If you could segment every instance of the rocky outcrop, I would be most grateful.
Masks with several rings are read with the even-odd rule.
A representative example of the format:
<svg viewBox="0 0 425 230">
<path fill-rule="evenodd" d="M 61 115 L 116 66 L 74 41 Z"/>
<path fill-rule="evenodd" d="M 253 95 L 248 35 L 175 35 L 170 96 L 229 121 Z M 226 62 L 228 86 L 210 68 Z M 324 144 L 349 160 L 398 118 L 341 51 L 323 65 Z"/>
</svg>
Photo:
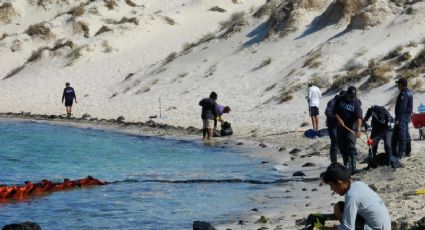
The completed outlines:
<svg viewBox="0 0 425 230">
<path fill-rule="evenodd" d="M 347 29 L 351 30 L 352 29 L 366 29 L 377 25 L 381 23 L 386 17 L 392 13 L 392 12 L 387 3 L 387 1 L 383 2 L 384 1 L 378 1 L 373 4 L 366 7 L 359 12 L 353 16 L 351 18 L 350 23 L 347 28 Z"/>
<path fill-rule="evenodd" d="M 281 1 L 273 0 L 268 0 L 253 16 L 259 17 L 264 15 L 269 14 L 269 18 L 268 22 L 269 28 L 269 35 L 276 33 L 278 33 L 283 36 L 298 29 L 299 25 L 305 18 L 305 14 L 311 13 L 311 11 L 315 11 L 320 10 L 324 8 L 328 5 L 331 0 L 279 0 Z"/>
</svg>

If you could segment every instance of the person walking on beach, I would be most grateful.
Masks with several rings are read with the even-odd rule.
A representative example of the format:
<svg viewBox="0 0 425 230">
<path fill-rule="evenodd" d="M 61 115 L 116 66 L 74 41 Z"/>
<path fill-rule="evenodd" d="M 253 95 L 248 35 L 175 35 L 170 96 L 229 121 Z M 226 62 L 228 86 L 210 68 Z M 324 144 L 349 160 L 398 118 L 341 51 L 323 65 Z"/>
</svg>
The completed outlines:
<svg viewBox="0 0 425 230">
<path fill-rule="evenodd" d="M 384 203 L 378 194 L 373 191 L 366 183 L 359 181 L 352 181 L 350 173 L 345 167 L 337 163 L 330 165 L 322 176 L 324 182 L 329 185 L 331 190 L 339 195 L 344 196 L 344 202 L 340 201 L 334 207 L 334 214 L 341 224 L 331 227 L 322 227 L 323 230 L 338 230 L 342 229 L 347 230 L 353 230 L 362 227 L 361 229 L 370 230 L 374 229 L 385 230 L 391 230 L 391 219 L 388 211 Z"/>
<path fill-rule="evenodd" d="M 328 129 L 328 132 L 331 143 L 330 149 L 330 153 L 331 163 L 336 163 L 337 161 L 337 154 L 340 152 L 338 144 L 337 134 L 337 130 L 338 124 L 335 114 L 333 113 L 337 99 L 344 96 L 346 92 L 345 90 L 341 90 L 338 95 L 337 95 L 328 102 L 327 105 L 325 112 L 326 118 L 326 125 Z"/>
<path fill-rule="evenodd" d="M 202 141 L 209 140 L 211 139 L 212 135 L 212 131 L 214 127 L 214 123 L 217 116 L 216 106 L 217 94 L 213 91 L 212 93 L 211 91 L 209 98 L 205 98 L 200 101 L 198 105 L 202 106 L 202 111 L 201 116 L 203 123 L 203 136 Z"/>
<path fill-rule="evenodd" d="M 399 90 L 399 94 L 397 98 L 395 109 L 395 125 L 393 133 L 393 150 L 395 154 L 400 158 L 406 156 L 410 156 L 411 148 L 411 138 L 409 132 L 408 125 L 411 120 L 411 116 L 413 111 L 413 96 L 412 92 L 408 88 L 408 83 L 406 78 L 401 78 L 396 82 Z"/>
<path fill-rule="evenodd" d="M 225 113 L 229 113 L 231 110 L 232 109 L 228 106 L 225 106 L 217 103 L 216 106 L 216 112 L 217 116 L 215 120 L 214 121 L 214 128 L 213 133 L 215 137 L 217 134 L 216 135 L 217 127 L 218 122 L 223 123 L 224 121 L 223 116 L 221 116 Z"/>
<path fill-rule="evenodd" d="M 318 130 L 319 118 L 318 120 L 319 110 L 320 100 L 322 96 L 320 90 L 317 86 L 313 85 L 313 83 L 311 80 L 308 84 L 308 93 L 306 97 L 309 107 L 309 114 L 311 118 L 312 122 L 312 125 L 314 130 Z"/>
<path fill-rule="evenodd" d="M 355 156 L 357 155 L 356 144 L 356 138 L 360 138 L 361 134 L 360 130 L 362 123 L 363 114 L 361 106 L 361 101 L 357 97 L 357 90 L 354 86 L 350 86 L 344 96 L 338 98 L 335 104 L 334 113 L 338 123 L 337 133 L 339 146 L 341 153 L 343 157 L 343 162 L 345 166 L 351 168 L 351 173 L 353 174 L 357 172 L 356 165 L 356 161 Z"/>
<path fill-rule="evenodd" d="M 67 86 L 64 88 L 62 99 L 62 103 L 66 102 L 65 103 L 66 110 L 67 114 L 68 119 L 69 118 L 71 117 L 73 101 L 75 100 L 75 103 L 77 103 L 76 95 L 74 89 L 71 87 L 69 82 L 68 81 L 65 85 Z"/>
<path fill-rule="evenodd" d="M 372 141 L 371 147 L 369 150 L 369 167 L 376 167 L 376 163 L 375 159 L 378 147 L 380 140 L 384 140 L 384 146 L 385 152 L 388 157 L 388 165 L 394 168 L 400 166 L 398 159 L 394 159 L 392 151 L 391 141 L 393 129 L 393 124 L 394 120 L 390 113 L 382 106 L 374 105 L 368 109 L 365 115 L 364 120 L 365 128 L 368 128 L 367 122 L 371 116 L 372 117 L 371 124 L 372 129 L 370 137 Z"/>
</svg>

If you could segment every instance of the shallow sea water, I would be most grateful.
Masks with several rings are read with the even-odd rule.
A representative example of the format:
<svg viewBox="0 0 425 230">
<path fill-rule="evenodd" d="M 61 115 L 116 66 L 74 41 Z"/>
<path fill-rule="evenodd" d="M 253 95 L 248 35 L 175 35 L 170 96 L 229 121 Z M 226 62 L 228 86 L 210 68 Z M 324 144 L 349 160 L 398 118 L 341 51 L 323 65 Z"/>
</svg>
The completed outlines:
<svg viewBox="0 0 425 230">
<path fill-rule="evenodd" d="M 277 180 L 278 176 L 269 164 L 261 164 L 261 159 L 252 158 L 242 154 L 240 149 L 208 147 L 196 142 L 136 136 L 87 128 L 86 129 L 29 122 L 0 121 L 0 184 L 21 184 L 27 180 L 38 182 L 45 178 L 59 183 L 65 178 L 73 179 L 82 178 L 90 175 L 101 180 L 117 183 L 85 189 L 77 189 L 55 193 L 21 202 L 0 203 L 0 226 L 16 222 L 31 221 L 41 224 L 42 229 L 156 229 L 191 229 L 193 220 L 204 220 L 217 224 L 235 220 L 257 205 L 255 197 L 270 186 L 245 183 L 166 183 L 157 181 L 248 179 L 266 181 Z"/>
</svg>

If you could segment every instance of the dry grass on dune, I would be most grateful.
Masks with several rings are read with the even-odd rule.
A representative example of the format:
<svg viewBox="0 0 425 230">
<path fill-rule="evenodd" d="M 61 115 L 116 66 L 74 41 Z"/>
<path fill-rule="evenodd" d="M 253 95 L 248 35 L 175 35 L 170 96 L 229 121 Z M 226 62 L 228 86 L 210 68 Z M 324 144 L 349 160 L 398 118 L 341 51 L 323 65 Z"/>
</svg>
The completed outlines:
<svg viewBox="0 0 425 230">
<path fill-rule="evenodd" d="M 103 33 L 109 32 L 113 30 L 107 26 L 103 25 L 95 34 L 95 36 L 97 36 Z"/>
<path fill-rule="evenodd" d="M 243 26 L 245 26 L 247 22 L 245 12 L 235 12 L 237 13 L 233 13 L 229 19 L 224 21 L 220 22 L 220 31 L 223 31 L 223 33 L 221 36 L 221 37 L 226 38 L 230 36 L 232 34 L 236 32 L 239 32 Z"/>
<path fill-rule="evenodd" d="M 13 17 L 17 16 L 18 15 L 13 7 L 12 3 L 7 2 L 0 6 L 0 21 L 1 21 L 7 24 L 11 22 Z"/>
<path fill-rule="evenodd" d="M 43 23 L 34 24 L 29 26 L 29 28 L 25 31 L 29 36 L 43 39 L 47 39 L 55 37 L 55 35 L 51 32 L 50 28 L 46 25 L 46 23 L 41 22 Z"/>
</svg>

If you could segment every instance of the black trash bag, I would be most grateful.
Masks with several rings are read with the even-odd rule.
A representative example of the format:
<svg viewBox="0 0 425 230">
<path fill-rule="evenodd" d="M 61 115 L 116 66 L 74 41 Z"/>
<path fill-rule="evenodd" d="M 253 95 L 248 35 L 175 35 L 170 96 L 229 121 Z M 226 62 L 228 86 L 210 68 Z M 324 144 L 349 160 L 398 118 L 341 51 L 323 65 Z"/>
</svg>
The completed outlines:
<svg viewBox="0 0 425 230">
<path fill-rule="evenodd" d="M 231 127 L 231 123 L 227 122 L 223 122 L 221 125 L 221 129 L 220 134 L 222 136 L 228 136 L 233 135 L 233 131 Z"/>
</svg>

